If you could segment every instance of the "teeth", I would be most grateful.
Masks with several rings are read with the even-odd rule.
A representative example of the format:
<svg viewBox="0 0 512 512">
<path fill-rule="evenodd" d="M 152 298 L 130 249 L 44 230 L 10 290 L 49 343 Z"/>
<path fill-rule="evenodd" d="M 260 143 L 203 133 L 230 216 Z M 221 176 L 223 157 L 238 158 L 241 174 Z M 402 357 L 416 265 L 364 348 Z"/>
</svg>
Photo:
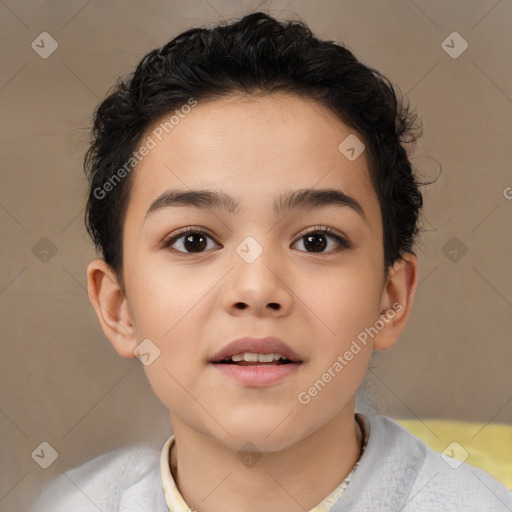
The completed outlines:
<svg viewBox="0 0 512 512">
<path fill-rule="evenodd" d="M 246 361 L 249 362 L 269 362 L 276 361 L 280 359 L 286 359 L 286 357 L 279 354 L 269 353 L 271 354 L 244 353 L 240 354 L 233 355 L 230 359 L 234 362 Z"/>
<path fill-rule="evenodd" d="M 257 357 L 258 362 L 271 362 L 274 360 L 274 356 L 271 352 L 270 354 L 258 354 Z M 245 356 L 244 357 L 245 359 Z"/>
</svg>

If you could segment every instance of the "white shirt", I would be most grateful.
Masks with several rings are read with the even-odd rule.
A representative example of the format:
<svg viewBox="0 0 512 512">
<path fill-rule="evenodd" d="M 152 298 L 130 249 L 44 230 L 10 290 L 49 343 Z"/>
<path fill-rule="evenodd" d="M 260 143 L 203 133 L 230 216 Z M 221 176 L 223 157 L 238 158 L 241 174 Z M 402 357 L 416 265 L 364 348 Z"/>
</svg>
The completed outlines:
<svg viewBox="0 0 512 512">
<path fill-rule="evenodd" d="M 465 463 L 454 469 L 443 460 L 440 454 L 428 448 L 425 443 L 389 417 L 382 415 L 373 415 L 366 417 L 365 423 L 368 427 L 368 440 L 367 445 L 349 482 L 331 507 L 330 512 L 461 512 L 512 512 L 512 492 L 484 471 Z M 172 438 L 167 440 L 161 454 L 146 445 L 132 446 L 104 454 L 74 469 L 65 472 L 48 485 L 32 506 L 29 512 L 99 512 L 166 512 L 181 512 L 172 501 L 166 502 L 163 479 L 171 485 L 168 455 Z M 166 454 L 162 466 L 162 452 Z"/>
</svg>

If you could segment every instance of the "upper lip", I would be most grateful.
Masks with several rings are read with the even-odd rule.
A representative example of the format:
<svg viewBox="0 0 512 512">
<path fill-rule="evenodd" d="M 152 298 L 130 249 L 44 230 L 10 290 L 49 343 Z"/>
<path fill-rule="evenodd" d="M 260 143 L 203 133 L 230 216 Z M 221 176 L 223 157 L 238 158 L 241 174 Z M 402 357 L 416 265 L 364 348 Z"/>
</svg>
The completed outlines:
<svg viewBox="0 0 512 512">
<path fill-rule="evenodd" d="M 211 362 L 219 362 L 236 354 L 249 353 L 265 354 L 274 353 L 285 357 L 291 361 L 297 362 L 301 362 L 301 357 L 296 353 L 284 342 L 278 338 L 269 336 L 261 338 L 247 336 L 233 340 L 229 343 L 212 357 Z"/>
</svg>

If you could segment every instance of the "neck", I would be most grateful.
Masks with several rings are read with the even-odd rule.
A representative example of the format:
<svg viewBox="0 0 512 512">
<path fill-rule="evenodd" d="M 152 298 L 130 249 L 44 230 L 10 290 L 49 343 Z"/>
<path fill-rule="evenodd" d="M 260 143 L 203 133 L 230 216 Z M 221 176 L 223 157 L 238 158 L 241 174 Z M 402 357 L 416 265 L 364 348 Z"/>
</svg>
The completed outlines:
<svg viewBox="0 0 512 512">
<path fill-rule="evenodd" d="M 290 512 L 303 512 L 316 506 L 344 480 L 360 457 L 362 444 L 362 434 L 351 407 L 342 411 L 317 431 L 282 450 L 257 454 L 262 457 L 254 464 L 241 464 L 239 452 L 211 437 L 192 429 L 175 417 L 170 416 L 176 441 L 171 453 L 171 472 L 178 488 L 188 505 L 199 512 L 211 512 L 221 510 L 228 512 L 240 511 L 249 512 L 265 510 L 271 512 L 286 510 Z"/>
</svg>

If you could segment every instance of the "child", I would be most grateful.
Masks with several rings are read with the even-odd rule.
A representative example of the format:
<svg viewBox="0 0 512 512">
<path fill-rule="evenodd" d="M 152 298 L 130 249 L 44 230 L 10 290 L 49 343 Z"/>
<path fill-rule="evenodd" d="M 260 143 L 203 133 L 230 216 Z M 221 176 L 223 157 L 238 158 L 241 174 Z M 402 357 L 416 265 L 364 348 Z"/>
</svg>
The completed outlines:
<svg viewBox="0 0 512 512">
<path fill-rule="evenodd" d="M 262 13 L 253 13 L 236 22 L 207 29 L 190 29 L 144 57 L 129 80 L 121 81 L 95 112 L 93 142 L 85 161 L 91 187 L 86 214 L 87 229 L 104 258 L 92 260 L 87 269 L 89 294 L 102 328 L 120 356 L 140 359 L 155 393 L 169 410 L 173 434 L 158 454 L 141 445 L 105 454 L 55 480 L 34 510 L 55 511 L 292 512 L 311 511 L 512 511 L 512 493 L 482 470 L 464 463 L 455 470 L 414 435 L 386 416 L 355 413 L 355 395 L 366 373 L 372 350 L 386 351 L 396 343 L 409 318 L 418 282 L 418 261 L 413 251 L 422 199 L 403 143 L 414 141 L 415 116 L 397 97 L 388 79 L 362 64 L 344 46 L 315 38 L 303 22 L 280 22 Z"/>
</svg>

